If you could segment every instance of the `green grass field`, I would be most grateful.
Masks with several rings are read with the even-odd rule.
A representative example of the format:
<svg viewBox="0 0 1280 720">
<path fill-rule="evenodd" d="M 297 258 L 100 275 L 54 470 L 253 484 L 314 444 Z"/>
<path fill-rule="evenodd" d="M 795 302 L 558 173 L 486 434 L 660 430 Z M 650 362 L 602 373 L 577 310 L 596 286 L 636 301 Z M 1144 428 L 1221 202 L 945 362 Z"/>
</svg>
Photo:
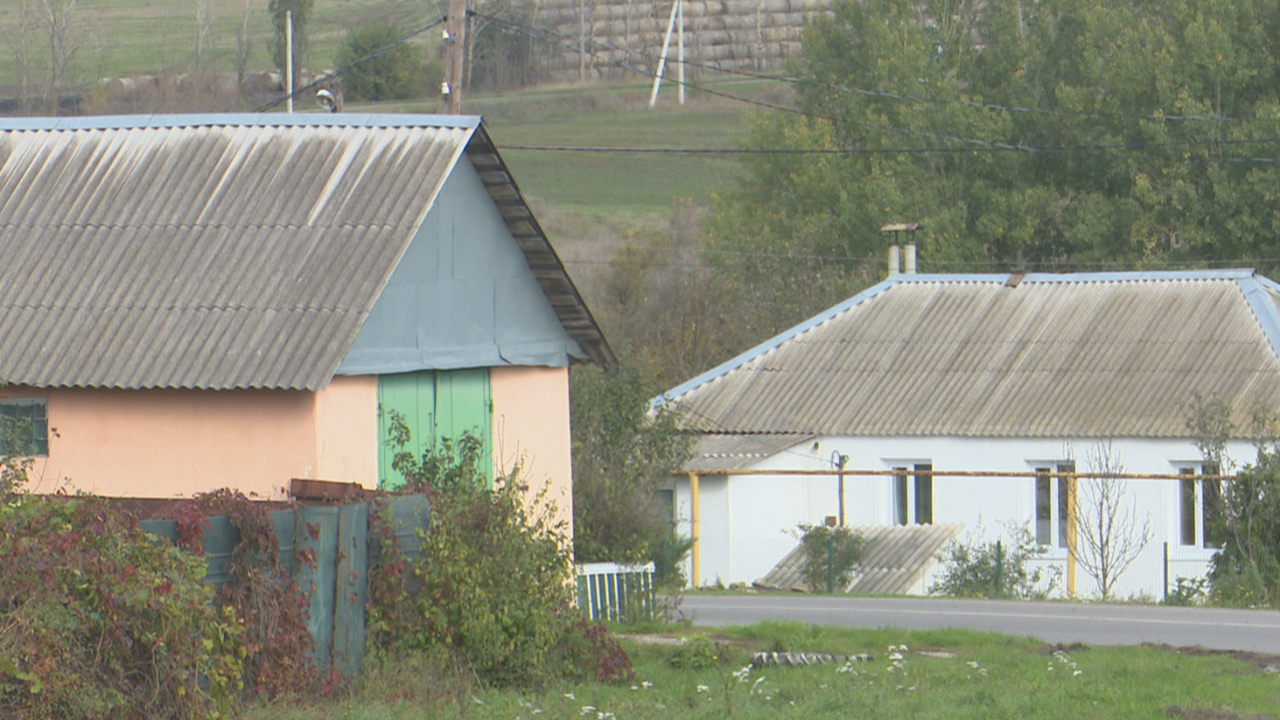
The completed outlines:
<svg viewBox="0 0 1280 720">
<path fill-rule="evenodd" d="M 77 48 L 69 74 L 71 83 L 138 74 L 189 71 L 193 67 L 196 27 L 196 0 L 79 0 L 69 25 L 71 44 Z M 401 0 L 316 0 L 307 25 L 311 43 L 307 66 L 317 68 L 331 67 L 337 49 L 350 27 L 364 22 L 391 21 L 407 30 L 427 24 L 441 15 L 436 4 Z M 207 68 L 219 72 L 232 72 L 235 66 L 236 38 L 245 14 L 246 0 L 210 0 L 212 24 L 206 40 Z M 22 0 L 4 0 L 0 5 L 0 49 L 6 62 L 0 62 L 0 86 L 18 82 L 18 69 L 12 58 L 12 35 L 18 27 Z M 253 42 L 250 69 L 270 69 L 268 47 L 272 34 L 266 0 L 251 0 L 249 34 Z M 424 42 L 434 42 L 435 35 L 428 33 L 423 35 Z M 44 52 L 44 44 L 35 45 L 37 54 Z M 33 12 L 38 0 L 28 0 Z"/>
<path fill-rule="evenodd" d="M 861 631 L 772 623 L 724 631 L 712 666 L 680 669 L 670 663 L 679 646 L 627 643 L 637 673 L 633 682 L 567 684 L 536 692 L 501 691 L 389 669 L 351 694 L 314 707 L 287 702 L 254 709 L 249 720 L 289 720 L 318 717 L 382 720 L 458 716 L 486 719 L 578 718 L 624 720 L 631 718 L 792 718 L 812 720 L 859 718 L 991 719 L 1124 718 L 1128 720 L 1183 718 L 1266 718 L 1280 708 L 1280 677 L 1252 664 L 1222 655 L 1184 654 L 1152 647 L 1086 647 L 1052 648 L 1031 640 L 963 631 Z M 870 653 L 871 661 L 795 668 L 770 667 L 743 672 L 753 651 L 777 649 L 847 654 Z"/>
</svg>

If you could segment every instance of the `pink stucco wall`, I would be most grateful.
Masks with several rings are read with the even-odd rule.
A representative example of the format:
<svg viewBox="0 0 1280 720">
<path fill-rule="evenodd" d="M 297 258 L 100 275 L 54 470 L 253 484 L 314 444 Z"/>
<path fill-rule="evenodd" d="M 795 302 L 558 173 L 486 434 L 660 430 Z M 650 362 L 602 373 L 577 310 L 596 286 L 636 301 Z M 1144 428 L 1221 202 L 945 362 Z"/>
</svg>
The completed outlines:
<svg viewBox="0 0 1280 720">
<path fill-rule="evenodd" d="M 179 497 L 227 486 L 262 497 L 279 497 L 293 477 L 353 481 L 374 486 L 377 478 L 376 433 L 376 378 L 338 378 L 321 392 L 270 390 L 203 391 L 199 390 L 11 389 L 4 394 L 47 398 L 50 433 L 48 457 L 38 457 L 31 489 L 49 493 L 63 487 L 109 496 L 142 497 Z"/>
<path fill-rule="evenodd" d="M 494 432 L 493 454 L 497 472 L 504 473 L 520 462 L 525 479 L 536 488 L 548 483 L 562 519 L 572 528 L 571 444 L 568 383 L 569 377 L 568 368 L 524 367 L 497 367 L 491 373 Z"/>
</svg>

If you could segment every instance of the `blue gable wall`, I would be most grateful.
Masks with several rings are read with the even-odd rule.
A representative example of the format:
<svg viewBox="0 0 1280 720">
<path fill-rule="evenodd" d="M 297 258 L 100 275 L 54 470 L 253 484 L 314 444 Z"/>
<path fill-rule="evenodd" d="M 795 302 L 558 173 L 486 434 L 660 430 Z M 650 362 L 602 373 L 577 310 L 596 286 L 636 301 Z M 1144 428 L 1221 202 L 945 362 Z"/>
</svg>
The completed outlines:
<svg viewBox="0 0 1280 720">
<path fill-rule="evenodd" d="M 461 156 L 405 254 L 397 266 L 337 373 L 343 376 L 515 365 L 526 366 L 563 366 L 583 353 L 561 324 L 468 157 Z"/>
</svg>

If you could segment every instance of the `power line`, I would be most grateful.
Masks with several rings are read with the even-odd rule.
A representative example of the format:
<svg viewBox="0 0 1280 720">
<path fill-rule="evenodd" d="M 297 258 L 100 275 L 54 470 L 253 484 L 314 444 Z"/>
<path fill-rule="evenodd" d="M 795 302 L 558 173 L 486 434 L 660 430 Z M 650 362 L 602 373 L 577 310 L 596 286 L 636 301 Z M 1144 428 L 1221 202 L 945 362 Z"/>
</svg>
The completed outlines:
<svg viewBox="0 0 1280 720">
<path fill-rule="evenodd" d="M 839 122 L 932 140 L 967 144 L 999 150 L 1033 152 L 1060 152 L 1067 150 L 1182 146 L 1174 143 L 1126 143 L 1107 145 L 1064 146 L 1060 148 L 1029 146 L 944 135 L 848 119 L 841 120 L 803 110 L 755 100 L 713 90 L 692 82 L 667 79 L 671 83 L 688 87 L 709 94 L 768 108 L 833 122 Z M 932 98 L 843 87 L 794 78 L 774 76 L 725 68 L 686 60 L 687 65 L 753 78 L 807 85 L 843 92 L 889 97 L 897 99 L 942 103 L 954 103 L 988 109 L 1000 109 L 1080 116 L 1120 116 L 1153 119 L 1210 120 L 1227 119 L 1246 120 L 1242 118 L 1168 115 L 1130 115 L 1114 113 L 1096 113 L 1081 111 L 1054 111 Z M 658 58 L 654 54 L 629 48 L 621 48 L 602 41 L 576 38 L 547 29 L 505 20 L 486 14 L 471 12 L 471 14 L 542 41 L 582 52 L 642 75 L 657 77 L 655 72 L 622 62 L 585 47 L 586 41 L 596 46 L 649 59 Z M 1255 141 L 1209 140 L 1188 142 L 1208 145 L 1247 142 L 1276 142 L 1275 137 Z M 923 152 L 938 151 L 942 148 L 895 149 L 888 152 Z M 1230 162 L 1272 162 L 1265 158 L 1231 159 Z"/>
<path fill-rule="evenodd" d="M 651 77 L 657 77 L 656 73 L 646 68 L 637 67 L 594 51 L 586 51 L 573 42 L 573 38 L 550 30 L 508 21 L 497 17 L 469 10 L 467 14 L 485 19 L 491 22 L 550 44 L 560 45 L 572 49 L 578 49 L 609 64 L 617 66 L 640 75 Z M 676 80 L 666 80 L 674 84 L 679 84 L 708 94 L 773 110 L 814 117 L 821 117 L 798 109 L 734 95 L 699 86 L 690 82 L 681 83 Z M 620 49 L 605 43 L 592 40 L 593 44 L 612 49 Z"/>
<path fill-rule="evenodd" d="M 1044 146 L 1004 145 L 994 147 L 972 148 L 949 147 L 937 148 L 904 147 L 892 148 L 770 148 L 700 148 L 601 146 L 502 144 L 501 149 L 509 150 L 594 153 L 748 155 L 840 155 L 1005 152 L 1051 153 L 1064 154 L 1088 151 L 1214 146 L 1221 145 L 1270 144 L 1280 143 L 1280 136 L 1256 139 L 1181 141 L 1154 143 L 1123 143 L 1084 145 Z M 1278 162 L 1276 158 L 1222 158 L 1227 162 Z"/>
<path fill-rule="evenodd" d="M 441 18 L 418 29 L 390 44 L 354 61 L 347 65 L 319 78 L 312 82 L 262 106 L 254 110 L 255 113 L 262 113 L 287 101 L 291 98 L 295 99 L 299 96 L 329 81 L 346 73 L 361 63 L 374 59 L 400 46 L 417 36 L 444 23 L 447 18 Z"/>
<path fill-rule="evenodd" d="M 1130 113 L 1103 111 L 1078 111 L 1029 107 L 943 98 L 933 98 L 909 94 L 844 86 L 789 76 L 771 75 L 685 59 L 681 60 L 668 58 L 667 63 L 682 63 L 686 66 L 745 77 L 783 83 L 821 88 L 851 94 L 933 104 L 951 104 L 972 107 L 977 109 L 1048 115 L 1060 115 L 1074 117 L 1108 117 L 1162 121 L 1191 121 L 1280 122 L 1280 118 L 1254 118 L 1232 116 L 1150 113 Z M 623 48 L 595 39 L 578 38 L 544 28 L 524 27 L 564 39 L 558 43 L 583 52 L 582 44 L 587 42 L 619 52 L 631 54 L 650 59 L 658 59 L 660 55 L 632 48 Z M 588 53 L 597 58 L 596 53 Z"/>
</svg>

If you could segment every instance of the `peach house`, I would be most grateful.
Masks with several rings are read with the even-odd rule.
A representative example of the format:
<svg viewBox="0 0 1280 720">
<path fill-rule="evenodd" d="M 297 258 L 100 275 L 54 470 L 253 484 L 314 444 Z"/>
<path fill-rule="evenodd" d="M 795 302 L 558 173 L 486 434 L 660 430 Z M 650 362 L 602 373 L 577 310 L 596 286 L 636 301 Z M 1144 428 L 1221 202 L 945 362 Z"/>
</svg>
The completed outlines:
<svg viewBox="0 0 1280 720">
<path fill-rule="evenodd" d="M 407 418 L 417 451 L 468 430 L 481 438 L 497 472 L 522 462 L 527 478 L 551 482 L 566 513 L 571 503 L 568 367 L 573 362 L 615 363 L 611 350 L 477 117 L 278 114 L 0 120 L 0 380 L 0 417 L 24 418 L 37 459 L 34 488 L 43 492 L 63 486 L 110 496 L 176 497 L 225 486 L 266 497 L 278 496 L 293 478 L 351 481 L 370 487 L 397 482 L 384 439 L 392 410 Z"/>
</svg>

